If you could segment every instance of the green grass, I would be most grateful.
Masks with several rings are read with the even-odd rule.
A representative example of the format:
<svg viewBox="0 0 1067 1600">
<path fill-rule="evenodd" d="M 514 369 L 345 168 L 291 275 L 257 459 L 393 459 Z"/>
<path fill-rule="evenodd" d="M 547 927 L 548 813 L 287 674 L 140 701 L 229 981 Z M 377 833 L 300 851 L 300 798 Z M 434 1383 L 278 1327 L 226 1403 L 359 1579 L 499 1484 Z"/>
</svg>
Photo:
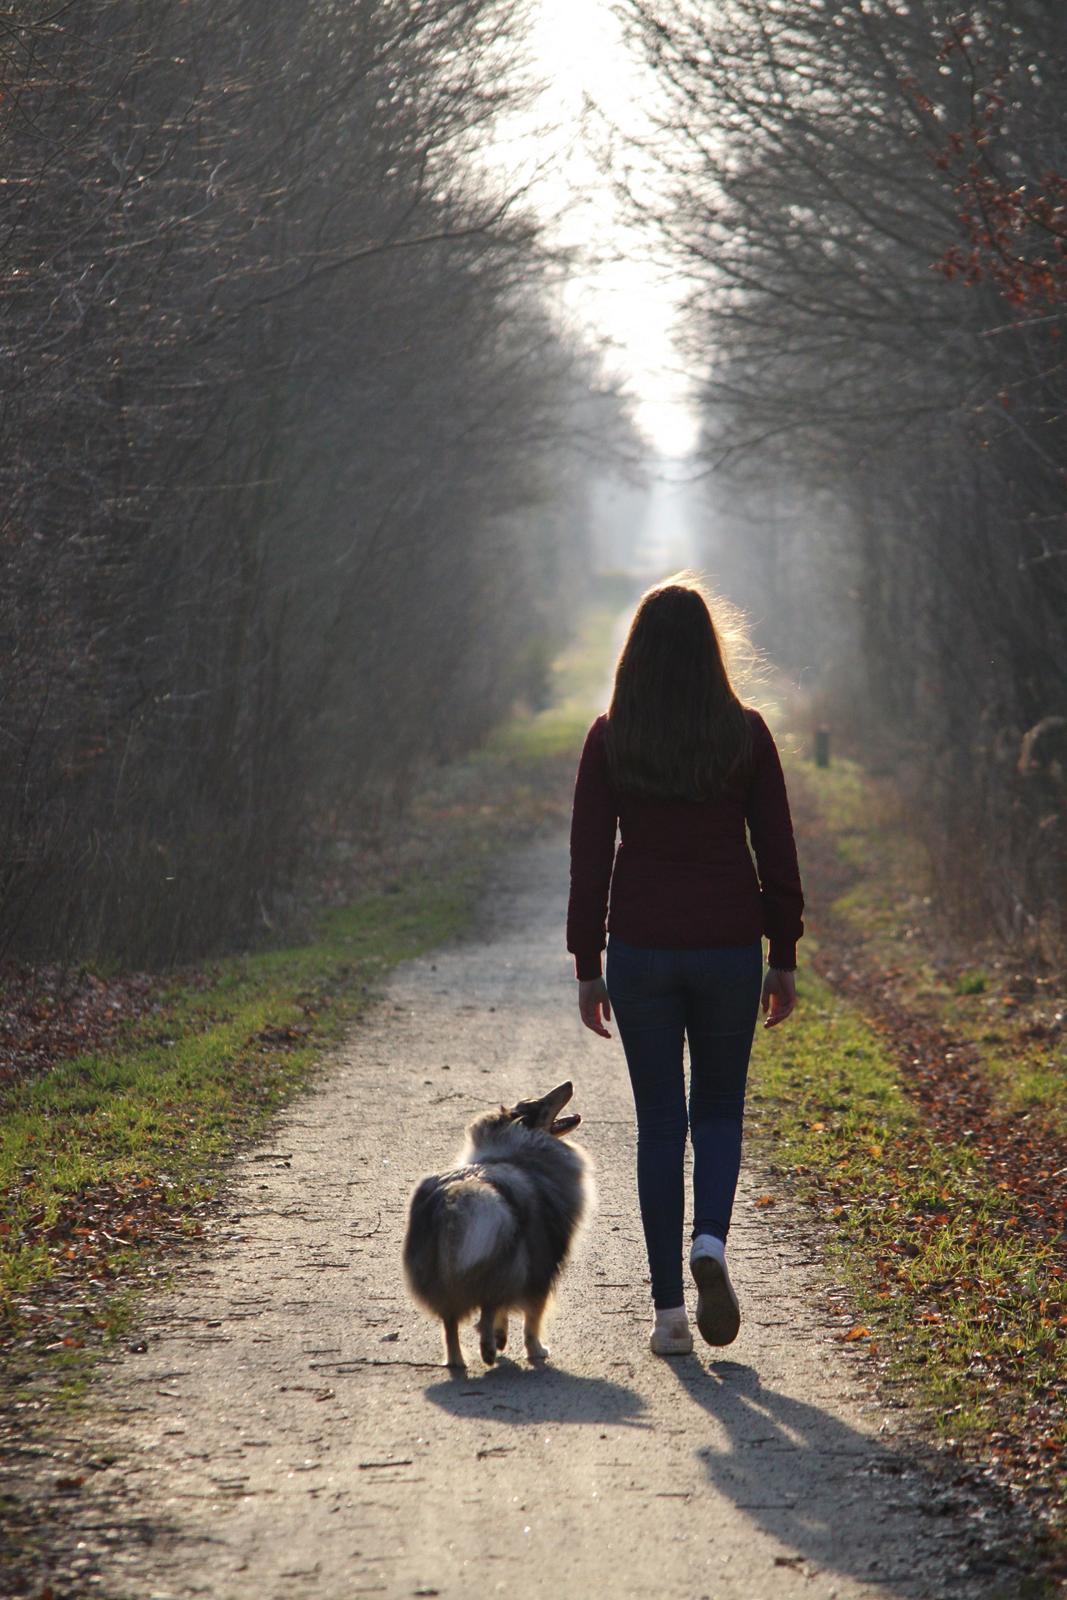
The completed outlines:
<svg viewBox="0 0 1067 1600">
<path fill-rule="evenodd" d="M 981 971 L 969 971 L 962 973 L 957 977 L 955 985 L 956 992 L 961 995 L 976 995 L 984 993 L 988 986 L 989 981 L 987 975 Z"/>
<path fill-rule="evenodd" d="M 578 749 L 593 717 L 607 706 L 610 695 L 610 682 L 620 608 L 611 604 L 599 604 L 586 611 L 574 641 L 559 656 L 553 666 L 550 707 L 534 716 L 509 721 L 491 737 L 486 748 L 487 759 L 504 757 L 529 763 L 570 754 Z"/>
<path fill-rule="evenodd" d="M 998 1106 L 1005 1111 L 1036 1116 L 1062 1137 L 1067 1136 L 1067 1053 L 1061 1043 L 1054 1053 L 1037 1050 L 1017 1051 L 1009 1056 L 986 1055 L 985 1070 L 992 1082 Z"/>
<path fill-rule="evenodd" d="M 0 1306 L 9 1326 L 20 1324 L 18 1301 L 36 1287 L 63 1274 L 82 1251 L 114 1279 L 132 1259 L 128 1248 L 100 1249 L 95 1209 L 102 1186 L 116 1199 L 107 1216 L 124 1211 L 135 1220 L 119 1235 L 151 1238 L 151 1218 L 141 1220 L 143 1189 L 180 1210 L 202 1196 L 221 1159 L 239 1140 L 259 1133 L 274 1113 L 306 1083 L 323 1052 L 366 1001 L 365 988 L 393 964 L 449 939 L 465 924 L 480 878 L 479 861 L 467 859 L 429 881 L 415 874 L 388 893 L 367 894 L 356 905 L 327 915 L 315 942 L 226 961 L 208 988 L 176 994 L 160 1011 L 134 1029 L 119 1050 L 60 1062 L 49 1073 L 7 1091 L 0 1128 L 0 1191 L 4 1196 L 4 1231 L 0 1239 Z M 67 1217 L 73 1230 L 84 1199 L 87 1234 L 64 1228 L 58 1241 L 48 1236 Z M 115 1308 L 101 1304 L 93 1309 L 107 1330 Z"/>
<path fill-rule="evenodd" d="M 939 913 L 929 863 L 891 780 L 870 778 L 857 763 L 837 758 L 828 770 L 799 762 L 789 762 L 791 787 L 811 806 L 819 828 L 828 835 L 838 859 L 840 881 L 831 886 L 833 915 L 843 921 L 871 964 L 891 973 L 898 1002 L 924 1019 L 944 1024 L 974 1048 L 999 1111 L 1029 1114 L 1057 1139 L 1067 1135 L 1067 1029 L 1061 1021 L 1067 1007 L 1061 975 L 1054 973 L 1018 994 L 1013 979 L 1020 972 L 1026 982 L 1036 972 L 1026 953 L 973 945 L 966 925 Z"/>
<path fill-rule="evenodd" d="M 1062 1386 L 1067 1284 L 1056 1250 L 1019 1231 L 1011 1195 L 990 1181 L 980 1157 L 963 1145 L 942 1145 L 929 1137 L 878 1037 L 857 1011 L 806 970 L 802 978 L 802 1005 L 786 1027 L 762 1036 L 754 1056 L 750 1119 L 759 1145 L 801 1198 L 815 1206 L 832 1231 L 832 1252 L 855 1294 L 865 1332 L 856 1338 L 885 1365 L 916 1380 L 944 1435 L 984 1440 L 1015 1428 L 1027 1409 Z M 1067 1441 L 1062 1409 L 1050 1403 L 1047 1426 L 1036 1425 L 1035 1436 L 1050 1468 Z"/>
<path fill-rule="evenodd" d="M 784 1029 L 761 1037 L 753 1062 L 751 1125 L 766 1159 L 827 1229 L 835 1272 L 848 1286 L 855 1315 L 838 1336 L 866 1354 L 876 1375 L 902 1385 L 920 1404 L 950 1449 L 994 1467 L 1032 1507 L 1043 1509 L 1054 1545 L 1067 1525 L 1062 1459 L 1067 1446 L 1067 1280 L 1060 1242 L 1034 1232 L 978 1147 L 931 1132 L 909 1091 L 907 1060 L 864 1015 L 862 986 L 853 986 L 854 1002 L 829 988 L 805 963 L 800 982 L 802 1006 Z M 1036 1144 L 1065 1126 L 1067 1058 L 1054 1024 L 1056 982 L 1014 967 L 1004 952 L 966 945 L 966 929 L 948 930 L 940 920 L 928 862 L 891 782 L 837 758 L 830 770 L 788 762 L 803 858 L 805 840 L 818 868 L 817 894 L 829 905 L 837 965 L 871 976 L 889 1007 L 878 1027 L 909 1016 L 948 1029 L 977 1052 L 977 1061 L 1000 1111 L 1028 1110 L 1027 1131 Z"/>
<path fill-rule="evenodd" d="M 862 843 L 867 837 L 875 820 L 872 811 L 869 782 L 862 768 L 857 762 L 836 756 L 830 766 L 821 769 L 805 760 L 803 768 L 806 783 L 818 799 L 820 811 L 835 838 L 850 847 L 858 840 Z"/>
</svg>

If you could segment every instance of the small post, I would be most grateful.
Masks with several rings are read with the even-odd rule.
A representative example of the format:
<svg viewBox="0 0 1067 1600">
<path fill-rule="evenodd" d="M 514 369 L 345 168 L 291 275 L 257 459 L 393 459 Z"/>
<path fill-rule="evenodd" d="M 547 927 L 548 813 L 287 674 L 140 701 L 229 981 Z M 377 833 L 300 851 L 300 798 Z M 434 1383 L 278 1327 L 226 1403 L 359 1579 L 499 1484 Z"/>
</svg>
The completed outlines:
<svg viewBox="0 0 1067 1600">
<path fill-rule="evenodd" d="M 820 768 L 827 768 L 830 764 L 830 730 L 824 726 L 816 727 L 814 739 L 814 761 L 816 766 Z"/>
</svg>

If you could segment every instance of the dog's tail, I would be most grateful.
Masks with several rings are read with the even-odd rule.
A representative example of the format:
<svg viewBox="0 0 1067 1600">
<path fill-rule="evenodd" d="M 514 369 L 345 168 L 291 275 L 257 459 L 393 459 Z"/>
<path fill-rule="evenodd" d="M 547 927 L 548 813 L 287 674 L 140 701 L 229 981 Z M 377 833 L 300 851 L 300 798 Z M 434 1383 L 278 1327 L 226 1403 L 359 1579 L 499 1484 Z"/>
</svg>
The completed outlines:
<svg viewBox="0 0 1067 1600">
<path fill-rule="evenodd" d="M 505 1251 L 518 1228 L 514 1211 L 498 1191 L 487 1183 L 455 1173 L 424 1178 L 412 1196 L 404 1255 L 409 1280 L 416 1293 L 433 1303 L 429 1285 L 457 1273 L 470 1274 Z"/>
<path fill-rule="evenodd" d="M 487 1184 L 475 1183 L 468 1186 L 457 1196 L 456 1215 L 457 1226 L 454 1237 L 458 1271 L 468 1273 L 500 1255 L 507 1247 L 516 1231 L 516 1218 L 510 1206 L 496 1190 Z"/>
</svg>

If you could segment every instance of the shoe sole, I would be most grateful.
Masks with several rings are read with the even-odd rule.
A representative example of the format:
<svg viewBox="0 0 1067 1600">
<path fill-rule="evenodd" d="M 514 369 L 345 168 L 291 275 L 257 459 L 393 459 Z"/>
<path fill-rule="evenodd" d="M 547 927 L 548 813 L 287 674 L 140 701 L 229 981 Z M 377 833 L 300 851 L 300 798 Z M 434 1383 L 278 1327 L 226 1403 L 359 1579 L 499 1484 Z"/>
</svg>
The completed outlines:
<svg viewBox="0 0 1067 1600">
<path fill-rule="evenodd" d="M 653 1354 L 662 1357 L 687 1355 L 692 1353 L 693 1347 L 692 1335 L 688 1335 L 684 1340 L 680 1339 L 664 1340 L 659 1346 L 655 1341 L 655 1336 L 650 1336 L 649 1347 Z"/>
<path fill-rule="evenodd" d="M 714 1256 L 704 1256 L 691 1263 L 691 1272 L 698 1289 L 697 1324 L 702 1337 L 709 1345 L 724 1346 L 736 1340 L 740 1325 L 740 1310 L 723 1266 Z"/>
</svg>

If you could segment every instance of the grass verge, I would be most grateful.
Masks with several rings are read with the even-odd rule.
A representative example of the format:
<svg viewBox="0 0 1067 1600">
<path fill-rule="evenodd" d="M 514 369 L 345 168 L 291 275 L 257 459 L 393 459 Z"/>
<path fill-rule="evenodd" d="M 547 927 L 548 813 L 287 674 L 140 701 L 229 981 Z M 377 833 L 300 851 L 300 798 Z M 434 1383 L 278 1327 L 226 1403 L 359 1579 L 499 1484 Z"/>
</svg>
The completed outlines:
<svg viewBox="0 0 1067 1600">
<path fill-rule="evenodd" d="M 814 975 L 804 974 L 802 1006 L 787 1028 L 764 1038 L 754 1056 L 752 1120 L 757 1139 L 772 1163 L 829 1226 L 831 1250 L 871 1324 L 849 1325 L 843 1336 L 862 1343 L 891 1370 L 915 1372 L 944 1439 L 1007 1441 L 1007 1430 L 1027 1419 L 1035 1471 L 1055 1465 L 1067 1441 L 1064 1413 L 1063 1336 L 1067 1328 L 1067 1281 L 1057 1249 L 1021 1232 L 1013 1197 L 989 1181 L 984 1161 L 964 1145 L 945 1146 L 927 1131 L 879 1037 L 857 1012 Z"/>
<path fill-rule="evenodd" d="M 1067 1137 L 1067 990 L 1062 973 L 1042 968 L 1027 951 L 1011 951 L 942 914 L 928 860 L 891 780 L 871 777 L 855 762 L 837 759 L 827 770 L 794 764 L 814 813 L 837 855 L 842 875 L 832 891 L 832 915 L 861 943 L 871 963 L 891 979 L 899 1001 L 918 1017 L 948 1028 L 976 1049 L 995 1105 L 1005 1114 L 1024 1116 L 1056 1138 Z"/>
<path fill-rule="evenodd" d="M 56 1354 L 60 1363 L 99 1334 L 114 1336 L 126 1323 L 114 1302 L 116 1289 L 132 1277 L 139 1257 L 199 1231 L 205 1203 L 215 1188 L 218 1163 L 239 1141 L 260 1133 L 273 1113 L 304 1085 L 321 1054 L 363 1004 L 370 985 L 390 965 L 452 935 L 463 924 L 477 881 L 476 861 L 465 855 L 452 870 L 428 883 L 411 877 L 327 918 L 315 943 L 224 962 L 206 987 L 186 994 L 177 988 L 116 1050 L 59 1062 L 50 1073 L 11 1088 L 5 1097 L 0 1147 L 0 1187 L 4 1200 L 0 1239 L 0 1299 L 4 1332 L 27 1352 Z"/>
<path fill-rule="evenodd" d="M 1067 1281 L 1062 1236 L 1030 1199 L 1015 1157 L 1025 1152 L 1035 1189 L 1056 1187 L 1050 1168 L 1063 1099 L 1052 1084 L 1024 1132 L 1001 1083 L 989 1024 L 965 1009 L 992 999 L 998 1009 L 996 1047 L 1025 1047 L 1024 1023 L 1000 1021 L 1013 972 L 1007 956 L 986 950 L 979 968 L 972 953 L 940 942 L 923 861 L 887 783 L 874 783 L 853 763 L 837 762 L 827 773 L 794 766 L 790 781 L 802 815 L 799 838 L 824 949 L 805 938 L 805 952 L 834 982 L 826 982 L 806 959 L 801 977 L 802 1005 L 787 1027 L 760 1039 L 753 1061 L 751 1126 L 764 1156 L 797 1197 L 812 1208 L 829 1237 L 831 1257 L 858 1313 L 842 1325 L 839 1338 L 867 1351 L 878 1377 L 911 1387 L 947 1448 L 983 1468 L 1045 1517 L 1056 1570 L 1064 1558 L 1067 1506 L 1063 1464 L 1067 1441 Z M 941 1077 L 920 1082 L 915 1050 L 933 1051 Z M 952 1114 L 928 1099 L 931 1081 L 958 1104 Z M 954 1069 L 954 1046 L 965 1040 L 970 1081 Z M 1031 1017 L 1051 1000 L 1036 984 L 1027 996 Z M 988 1101 L 980 1123 L 969 1115 Z"/>
</svg>

